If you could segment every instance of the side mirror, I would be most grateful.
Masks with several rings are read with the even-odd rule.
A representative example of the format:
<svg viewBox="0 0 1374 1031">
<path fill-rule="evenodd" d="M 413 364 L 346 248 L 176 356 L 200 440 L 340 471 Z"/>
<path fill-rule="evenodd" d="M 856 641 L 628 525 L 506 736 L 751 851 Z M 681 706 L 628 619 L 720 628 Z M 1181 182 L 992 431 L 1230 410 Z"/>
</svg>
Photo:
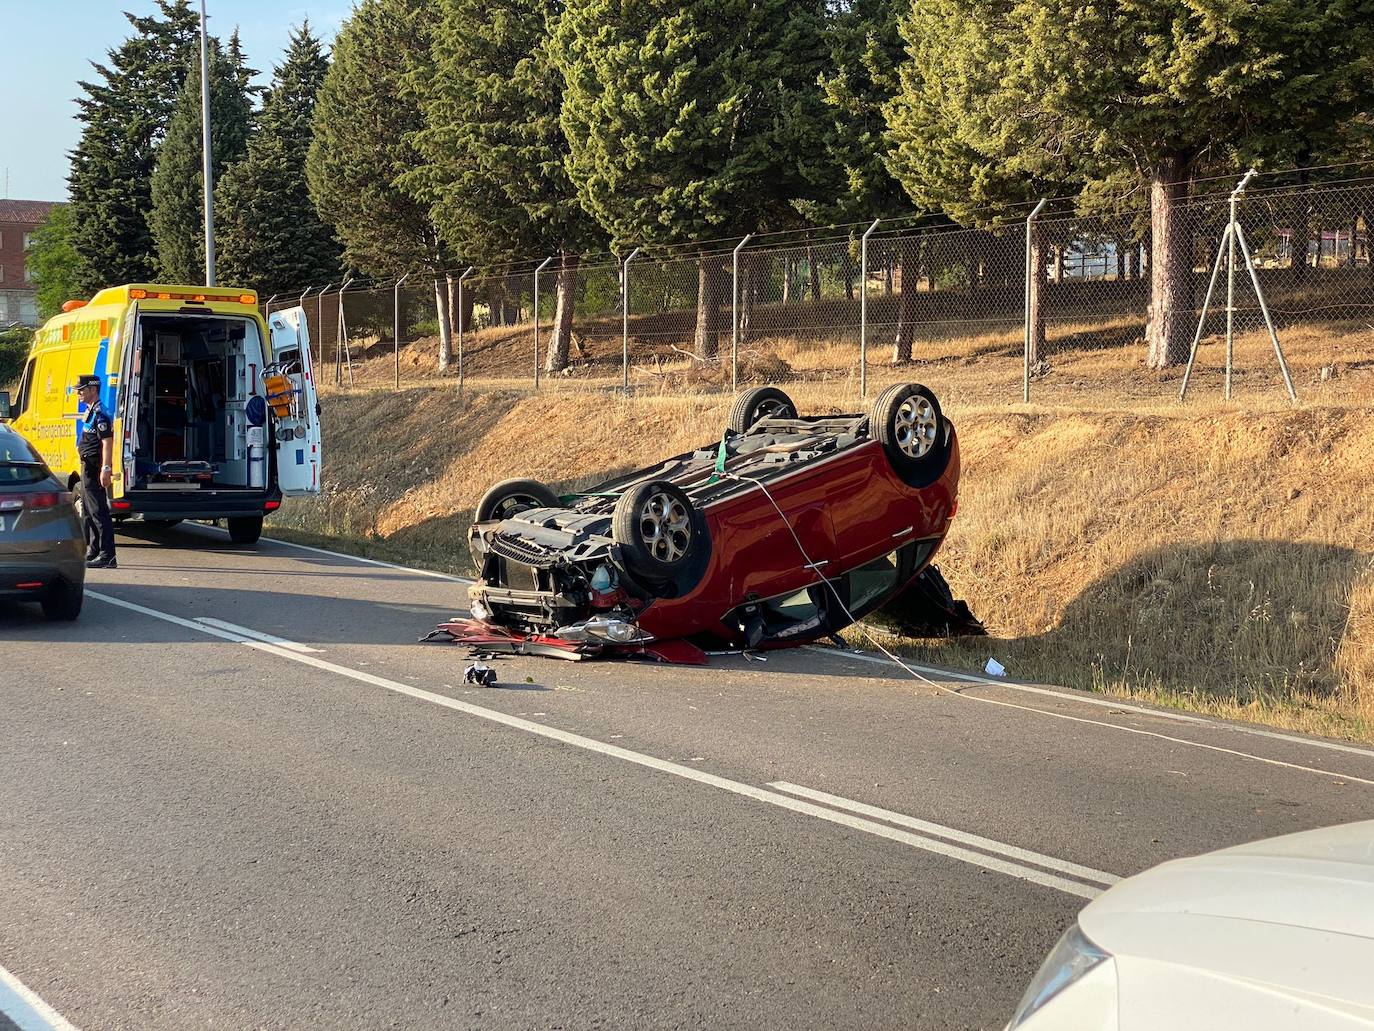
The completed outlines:
<svg viewBox="0 0 1374 1031">
<path fill-rule="evenodd" d="M 9 421 L 12 417 L 12 408 L 9 391 L 0 391 L 0 421 Z"/>
</svg>

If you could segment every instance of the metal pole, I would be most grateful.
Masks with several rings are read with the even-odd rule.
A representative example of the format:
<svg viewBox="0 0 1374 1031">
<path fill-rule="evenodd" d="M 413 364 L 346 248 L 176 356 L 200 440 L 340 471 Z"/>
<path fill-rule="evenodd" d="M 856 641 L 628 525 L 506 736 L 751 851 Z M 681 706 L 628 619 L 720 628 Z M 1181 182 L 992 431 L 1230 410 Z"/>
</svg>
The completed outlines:
<svg viewBox="0 0 1374 1031">
<path fill-rule="evenodd" d="M 630 288 L 629 269 L 631 261 L 640 253 L 640 248 L 636 247 L 625 259 L 622 266 L 622 313 L 623 317 L 622 334 L 622 390 L 627 396 L 629 391 L 628 376 L 628 357 L 629 353 L 628 338 L 628 330 L 630 299 Z"/>
<path fill-rule="evenodd" d="M 267 300 L 264 305 L 264 320 L 269 319 L 272 304 L 279 295 L 277 294 L 272 294 Z"/>
<path fill-rule="evenodd" d="M 866 398 L 866 362 L 867 340 L 867 253 L 869 236 L 877 229 L 882 219 L 875 220 L 861 237 L 860 300 L 860 389 L 861 399 Z"/>
<path fill-rule="evenodd" d="M 732 358 L 731 363 L 732 385 L 732 392 L 737 391 L 738 351 L 740 339 L 740 328 L 738 308 L 739 294 L 739 262 L 740 252 L 752 238 L 754 234 L 750 233 L 745 235 L 738 245 L 734 248 L 732 260 Z"/>
<path fill-rule="evenodd" d="M 1184 401 L 1195 362 L 1204 326 L 1216 284 L 1222 260 L 1232 236 L 1233 224 L 1228 224 L 1219 246 L 1201 311 L 1198 325 L 1190 351 L 1190 355 L 1185 371 L 1179 395 L 1180 404 Z"/>
<path fill-rule="evenodd" d="M 400 326 L 399 301 L 400 288 L 409 277 L 410 273 L 406 273 L 399 278 L 394 285 L 393 292 L 393 334 L 394 356 L 394 389 L 399 390 L 399 348 Z"/>
<path fill-rule="evenodd" d="M 324 358 L 324 342 L 322 312 L 322 300 L 323 296 L 331 287 L 333 283 L 327 283 L 325 287 L 320 290 L 317 296 L 317 328 L 319 336 L 319 340 L 318 345 L 321 352 L 320 357 Z"/>
<path fill-rule="evenodd" d="M 207 34 L 207 18 L 205 0 L 201 0 L 200 43 L 203 168 L 203 196 L 206 286 L 212 287 L 216 285 L 216 263 L 214 243 L 212 145 L 209 105 L 210 92 L 208 79 L 209 73 Z"/>
<path fill-rule="evenodd" d="M 458 363 L 458 386 L 460 391 L 463 389 L 464 381 L 463 333 L 464 335 L 463 302 L 464 280 L 475 271 L 475 266 L 470 266 L 458 277 L 458 305 L 459 309 L 457 318 L 458 334 L 458 351 L 457 355 Z"/>
<path fill-rule="evenodd" d="M 1226 357 L 1224 383 L 1224 399 L 1231 400 L 1233 358 L 1234 284 L 1237 213 L 1238 197 L 1243 193 L 1251 179 L 1257 175 L 1257 171 L 1252 168 L 1244 176 L 1230 196 L 1228 234 L 1228 265 L 1226 336 Z"/>
<path fill-rule="evenodd" d="M 342 385 L 343 359 L 343 351 L 346 344 L 346 331 L 343 298 L 345 289 L 353 282 L 353 276 L 347 276 L 340 286 L 337 296 L 338 308 L 336 322 L 336 346 L 335 379 L 336 385 Z M 352 377 L 351 360 L 351 355 L 348 364 L 349 368 L 350 386 Z"/>
<path fill-rule="evenodd" d="M 1026 220 L 1025 247 L 1024 323 L 1023 356 L 1023 403 L 1030 403 L 1030 359 L 1032 347 L 1032 338 L 1035 328 L 1032 324 L 1032 300 L 1033 276 L 1038 278 L 1038 270 L 1032 267 L 1033 257 L 1032 239 L 1033 222 L 1047 203 L 1047 198 L 1041 198 Z"/>
<path fill-rule="evenodd" d="M 540 373 L 539 346 L 539 324 L 540 320 L 539 305 L 539 275 L 556 257 L 550 256 L 543 261 L 534 271 L 533 297 L 534 339 L 534 388 L 539 389 Z"/>
<path fill-rule="evenodd" d="M 1297 397 L 1288 365 L 1285 358 L 1262 291 L 1250 251 L 1242 229 L 1237 223 L 1235 234 L 1241 248 L 1269 333 L 1284 379 L 1290 400 L 1296 401 Z"/>
</svg>

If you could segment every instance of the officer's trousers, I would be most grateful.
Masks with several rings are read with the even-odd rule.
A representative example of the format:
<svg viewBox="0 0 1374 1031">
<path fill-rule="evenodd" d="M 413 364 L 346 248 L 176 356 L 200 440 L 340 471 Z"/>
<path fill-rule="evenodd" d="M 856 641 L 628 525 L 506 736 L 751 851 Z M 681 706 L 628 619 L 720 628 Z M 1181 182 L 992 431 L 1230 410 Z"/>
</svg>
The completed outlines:
<svg viewBox="0 0 1374 1031">
<path fill-rule="evenodd" d="M 115 554 L 114 533 L 107 492 L 100 482 L 101 465 L 98 459 L 93 462 L 82 461 L 81 487 L 83 498 L 83 531 L 86 543 L 88 557 L 113 558 Z"/>
</svg>

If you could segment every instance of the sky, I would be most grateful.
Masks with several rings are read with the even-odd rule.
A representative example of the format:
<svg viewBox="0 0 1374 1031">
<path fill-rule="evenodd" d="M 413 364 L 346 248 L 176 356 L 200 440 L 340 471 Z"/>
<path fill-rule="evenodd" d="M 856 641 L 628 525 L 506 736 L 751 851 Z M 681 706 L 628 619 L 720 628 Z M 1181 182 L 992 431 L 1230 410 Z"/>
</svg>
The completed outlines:
<svg viewBox="0 0 1374 1031">
<path fill-rule="evenodd" d="M 104 60 L 107 51 L 118 45 L 132 30 L 121 12 L 147 14 L 156 8 L 152 0 L 0 0 L 0 198 L 59 201 L 67 198 L 68 152 L 76 145 L 80 126 L 75 120 L 78 80 L 92 78 L 91 60 Z M 281 62 L 291 29 L 308 18 L 315 32 L 329 42 L 353 6 L 350 0 L 206 0 L 210 31 L 225 40 L 237 25 L 250 66 L 260 70 L 260 84 L 268 82 L 273 66 Z"/>
</svg>

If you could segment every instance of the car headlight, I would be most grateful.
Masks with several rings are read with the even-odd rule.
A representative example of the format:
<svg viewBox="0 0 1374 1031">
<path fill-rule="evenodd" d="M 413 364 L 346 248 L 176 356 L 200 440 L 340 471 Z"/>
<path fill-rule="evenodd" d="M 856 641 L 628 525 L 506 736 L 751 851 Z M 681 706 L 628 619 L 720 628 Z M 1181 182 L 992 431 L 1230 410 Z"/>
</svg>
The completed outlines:
<svg viewBox="0 0 1374 1031">
<path fill-rule="evenodd" d="M 612 618 L 595 618 L 587 620 L 582 626 L 585 633 L 590 637 L 616 644 L 642 643 L 653 640 L 653 636 L 632 623 Z"/>
<path fill-rule="evenodd" d="M 1086 937 L 1076 921 L 1064 934 L 1042 964 L 1023 996 L 1007 1028 L 1011 1031 L 1025 1022 L 1038 1010 L 1066 988 L 1083 977 L 1098 965 L 1111 958 L 1109 954 Z"/>
</svg>

